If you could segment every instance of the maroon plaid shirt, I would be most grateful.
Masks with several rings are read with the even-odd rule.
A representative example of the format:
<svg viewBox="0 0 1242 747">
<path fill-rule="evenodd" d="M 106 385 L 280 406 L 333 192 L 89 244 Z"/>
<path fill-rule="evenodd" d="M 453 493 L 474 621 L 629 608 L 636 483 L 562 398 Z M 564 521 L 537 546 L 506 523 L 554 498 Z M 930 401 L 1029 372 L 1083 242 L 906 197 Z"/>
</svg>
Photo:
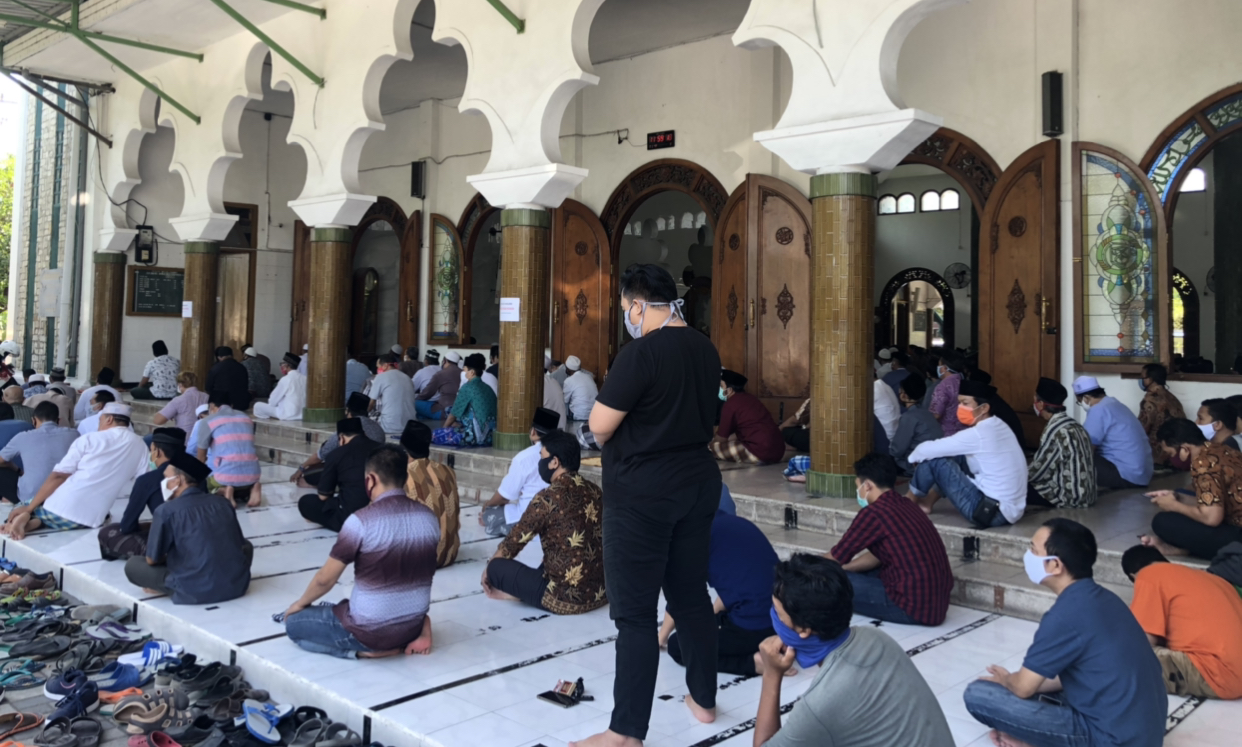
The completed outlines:
<svg viewBox="0 0 1242 747">
<path fill-rule="evenodd" d="M 913 502 L 890 490 L 869 506 L 859 512 L 840 541 L 831 551 L 832 556 L 844 565 L 864 550 L 869 550 L 880 562 L 880 577 L 888 597 L 914 620 L 925 625 L 938 625 L 944 622 L 950 600 L 953 579 L 945 546 L 928 516 Z"/>
</svg>

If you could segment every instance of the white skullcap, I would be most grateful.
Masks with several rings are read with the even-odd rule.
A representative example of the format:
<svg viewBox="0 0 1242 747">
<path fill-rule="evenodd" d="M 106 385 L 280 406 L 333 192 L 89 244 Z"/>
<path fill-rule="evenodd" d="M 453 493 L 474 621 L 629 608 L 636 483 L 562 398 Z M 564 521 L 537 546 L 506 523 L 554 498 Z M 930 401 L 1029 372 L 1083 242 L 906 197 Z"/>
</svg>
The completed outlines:
<svg viewBox="0 0 1242 747">
<path fill-rule="evenodd" d="M 1097 378 L 1090 376 L 1080 376 L 1073 383 L 1073 390 L 1075 395 L 1079 395 L 1096 390 L 1101 388 Z"/>
<path fill-rule="evenodd" d="M 304 343 L 302 350 L 304 351 L 308 351 L 309 347 L 308 343 Z"/>
<path fill-rule="evenodd" d="M 46 375 L 37 373 L 32 375 L 27 379 L 27 383 L 47 383 L 48 380 Z"/>
<path fill-rule="evenodd" d="M 395 344 L 390 347 L 390 351 L 394 354 L 400 356 L 404 354 L 405 350 L 400 344 Z"/>
<path fill-rule="evenodd" d="M 461 361 L 461 356 L 457 353 L 452 351 L 448 351 L 443 357 L 450 362 L 457 363 Z"/>
<path fill-rule="evenodd" d="M 882 349 L 878 354 L 878 358 L 882 360 L 890 360 L 893 354 L 887 349 Z"/>
<path fill-rule="evenodd" d="M 258 353 L 254 347 L 248 347 L 243 351 L 244 355 L 252 357 L 257 357 Z"/>
<path fill-rule="evenodd" d="M 209 410 L 209 404 L 202 404 L 197 407 L 195 411 L 196 417 L 208 412 Z"/>
<path fill-rule="evenodd" d="M 581 366 L 581 360 L 576 356 L 571 355 L 566 359 L 565 364 L 570 371 L 578 371 Z"/>
<path fill-rule="evenodd" d="M 102 412 L 105 415 L 115 415 L 122 416 L 127 418 L 132 416 L 132 411 L 130 406 L 119 402 L 109 402 L 104 405 Z"/>
</svg>

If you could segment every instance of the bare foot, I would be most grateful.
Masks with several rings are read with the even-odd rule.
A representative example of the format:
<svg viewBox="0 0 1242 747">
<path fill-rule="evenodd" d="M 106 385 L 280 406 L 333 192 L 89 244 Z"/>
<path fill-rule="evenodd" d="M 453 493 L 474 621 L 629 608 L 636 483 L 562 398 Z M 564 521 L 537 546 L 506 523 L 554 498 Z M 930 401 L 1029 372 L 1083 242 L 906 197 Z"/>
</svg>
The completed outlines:
<svg viewBox="0 0 1242 747">
<path fill-rule="evenodd" d="M 568 747 L 642 747 L 642 741 L 632 737 L 624 736 L 609 730 L 581 740 L 568 742 Z"/>
<path fill-rule="evenodd" d="M 495 589 L 495 588 L 488 586 L 485 589 L 485 596 L 490 599 L 500 601 L 519 601 L 517 597 Z"/>
<path fill-rule="evenodd" d="M 997 747 L 1031 747 L 1029 744 L 997 730 L 990 731 L 990 737 L 993 743 Z"/>
<path fill-rule="evenodd" d="M 765 666 L 761 655 L 757 652 L 754 656 L 754 660 L 757 676 L 762 676 L 765 671 Z M 785 672 L 784 676 L 789 677 L 795 676 L 798 672 L 797 666 L 793 666 Z"/>
<path fill-rule="evenodd" d="M 22 513 L 17 516 L 12 518 L 5 527 L 5 531 L 13 540 L 22 540 L 25 536 L 27 525 L 30 521 L 30 513 Z"/>
<path fill-rule="evenodd" d="M 806 483 L 806 475 L 802 475 L 796 475 L 790 476 L 786 478 L 788 482 L 795 483 Z"/>
<path fill-rule="evenodd" d="M 1156 536 L 1144 534 L 1140 538 L 1140 544 L 1146 546 L 1153 547 L 1160 551 L 1164 556 L 1184 556 L 1189 554 L 1186 550 L 1167 544 Z"/>
<path fill-rule="evenodd" d="M 715 721 L 716 717 L 716 710 L 714 707 L 709 709 L 699 706 L 693 699 L 691 695 L 686 694 L 684 701 L 694 717 L 702 723 L 711 723 Z"/>
<path fill-rule="evenodd" d="M 430 653 L 432 648 L 432 627 L 430 617 L 425 617 L 422 630 L 419 636 L 406 647 L 405 652 L 408 655 L 418 654 L 421 655 L 426 655 Z"/>
<path fill-rule="evenodd" d="M 251 489 L 250 498 L 247 504 L 248 508 L 255 508 L 260 506 L 262 501 L 261 492 L 261 481 L 255 483 Z"/>
</svg>

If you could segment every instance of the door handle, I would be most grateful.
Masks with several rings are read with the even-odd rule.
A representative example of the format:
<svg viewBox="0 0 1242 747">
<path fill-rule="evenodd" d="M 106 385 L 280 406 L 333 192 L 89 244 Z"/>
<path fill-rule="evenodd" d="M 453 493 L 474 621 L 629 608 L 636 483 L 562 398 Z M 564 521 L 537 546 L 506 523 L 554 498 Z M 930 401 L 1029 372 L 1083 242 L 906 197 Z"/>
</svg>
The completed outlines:
<svg viewBox="0 0 1242 747">
<path fill-rule="evenodd" d="M 553 324 L 559 323 L 560 308 L 561 304 L 559 300 L 555 300 L 553 304 Z"/>
<path fill-rule="evenodd" d="M 749 313 L 748 318 L 749 320 L 748 329 L 753 329 L 756 325 L 756 304 L 753 298 L 749 302 Z"/>
<path fill-rule="evenodd" d="M 414 317 L 413 304 L 412 300 L 407 300 L 406 311 L 407 322 L 414 322 Z"/>
<path fill-rule="evenodd" d="M 1040 297 L 1040 313 L 1041 325 L 1045 334 L 1057 334 L 1057 329 L 1052 323 L 1052 300 L 1041 294 Z"/>
</svg>

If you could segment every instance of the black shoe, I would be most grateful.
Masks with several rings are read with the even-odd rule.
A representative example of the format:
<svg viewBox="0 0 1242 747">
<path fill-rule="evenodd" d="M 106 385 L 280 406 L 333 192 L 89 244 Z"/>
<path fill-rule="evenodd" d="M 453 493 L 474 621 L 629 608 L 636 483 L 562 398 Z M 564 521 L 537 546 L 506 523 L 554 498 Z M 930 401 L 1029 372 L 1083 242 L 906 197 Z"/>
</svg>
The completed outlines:
<svg viewBox="0 0 1242 747">
<path fill-rule="evenodd" d="M 219 662 L 213 662 L 201 667 L 193 667 L 183 670 L 175 675 L 173 679 L 173 687 L 192 695 L 213 688 L 222 677 L 233 681 L 241 680 L 242 672 L 241 667 L 224 665 Z"/>
<path fill-rule="evenodd" d="M 180 744 L 189 746 L 197 744 L 206 740 L 214 734 L 220 734 L 221 740 L 223 740 L 224 735 L 216 726 L 215 722 L 207 715 L 200 715 L 194 721 L 182 734 L 178 739 Z"/>
</svg>

